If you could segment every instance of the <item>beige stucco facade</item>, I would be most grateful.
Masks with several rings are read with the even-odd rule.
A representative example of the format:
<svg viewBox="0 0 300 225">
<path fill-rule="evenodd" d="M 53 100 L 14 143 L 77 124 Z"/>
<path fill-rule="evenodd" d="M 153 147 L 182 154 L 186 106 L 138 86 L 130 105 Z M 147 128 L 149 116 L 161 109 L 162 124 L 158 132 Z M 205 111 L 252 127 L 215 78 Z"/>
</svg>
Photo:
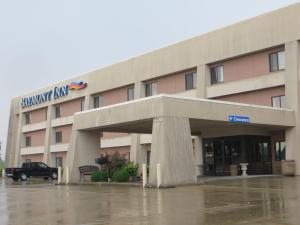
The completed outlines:
<svg viewBox="0 0 300 225">
<path fill-rule="evenodd" d="M 8 132 L 6 166 L 18 166 L 31 156 L 36 160 L 42 154 L 43 161 L 53 166 L 55 156 L 63 157 L 65 166 L 70 167 L 70 181 L 76 181 L 78 177 L 78 165 L 93 164 L 95 158 L 99 157 L 101 150 L 118 149 L 123 152 L 130 152 L 130 159 L 144 164 L 146 155 L 146 145 L 151 145 L 150 173 L 149 182 L 155 186 L 156 181 L 155 168 L 156 164 L 161 164 L 163 185 L 193 183 L 203 162 L 202 138 L 242 135 L 253 135 L 272 136 L 272 132 L 280 131 L 285 133 L 286 151 L 286 158 L 296 160 L 296 174 L 300 176 L 299 128 L 299 110 L 300 44 L 300 3 L 224 28 L 136 57 L 36 90 L 12 100 Z M 22 98 L 34 96 L 74 82 L 82 81 L 87 83 L 87 87 L 81 90 L 69 90 L 68 95 L 28 107 L 21 107 Z M 269 55 L 284 50 L 285 58 L 285 68 L 274 72 L 270 70 Z M 224 82 L 211 85 L 211 68 L 222 64 L 224 71 Z M 272 97 L 285 96 L 286 104 L 284 109 L 272 108 Z M 160 95 L 145 98 L 147 84 L 157 82 L 156 93 Z M 250 121 L 245 124 L 228 122 L 231 115 L 248 117 Z M 186 75 L 194 72 L 196 76 L 194 87 L 186 88 Z M 102 107 L 94 109 L 95 95 L 103 98 Z M 63 136 L 61 143 L 54 143 L 54 137 L 59 130 Z M 128 101 L 128 88 L 133 88 L 134 100 Z M 31 133 L 31 146 L 25 146 L 26 138 Z M 26 124 L 25 115 L 29 113 L 31 122 Z M 61 108 L 60 116 L 57 118 L 57 105 Z"/>
</svg>

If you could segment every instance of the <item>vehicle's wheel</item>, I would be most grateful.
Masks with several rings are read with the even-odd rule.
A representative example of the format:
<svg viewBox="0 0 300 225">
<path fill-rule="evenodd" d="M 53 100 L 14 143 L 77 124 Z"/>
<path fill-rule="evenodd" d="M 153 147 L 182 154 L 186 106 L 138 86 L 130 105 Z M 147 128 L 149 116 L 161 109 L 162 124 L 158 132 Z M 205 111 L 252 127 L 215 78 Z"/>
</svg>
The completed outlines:
<svg viewBox="0 0 300 225">
<path fill-rule="evenodd" d="M 20 176 L 20 178 L 22 181 L 26 181 L 28 178 L 26 174 L 24 173 L 23 172 Z"/>
<path fill-rule="evenodd" d="M 17 177 L 13 177 L 13 179 L 12 177 L 13 181 L 18 181 L 20 179 Z"/>
<path fill-rule="evenodd" d="M 53 179 L 57 179 L 58 175 L 56 172 L 52 172 L 51 177 Z"/>
</svg>

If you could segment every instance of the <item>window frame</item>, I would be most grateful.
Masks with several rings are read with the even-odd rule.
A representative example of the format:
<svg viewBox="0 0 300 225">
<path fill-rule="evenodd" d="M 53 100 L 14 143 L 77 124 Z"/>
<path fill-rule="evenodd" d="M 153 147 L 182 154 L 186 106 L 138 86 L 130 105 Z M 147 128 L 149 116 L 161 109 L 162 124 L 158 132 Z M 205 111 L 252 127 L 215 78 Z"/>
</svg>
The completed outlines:
<svg viewBox="0 0 300 225">
<path fill-rule="evenodd" d="M 145 97 L 148 97 L 153 96 L 158 94 L 158 82 L 156 81 L 152 81 L 145 84 Z M 156 86 L 156 93 L 153 93 L 153 87 L 154 83 Z M 149 96 L 147 93 L 147 87 L 151 87 L 149 88 L 150 94 Z"/>
<path fill-rule="evenodd" d="M 272 96 L 271 99 L 271 103 L 272 107 L 279 108 L 284 108 L 287 106 L 284 104 L 283 106 L 282 100 L 283 96 L 285 99 L 285 95 L 280 95 L 276 96 Z M 280 106 L 279 107 L 275 106 L 274 105 L 273 103 L 275 102 L 272 100 L 276 98 L 280 98 L 279 99 Z M 285 102 L 285 100 L 283 101 Z"/>
<path fill-rule="evenodd" d="M 85 99 L 81 99 L 80 102 L 80 110 L 81 112 L 84 111 Z"/>
<path fill-rule="evenodd" d="M 26 136 L 25 139 L 25 147 L 31 147 L 32 145 L 32 137 L 30 136 Z"/>
<path fill-rule="evenodd" d="M 55 118 L 61 118 L 62 116 L 61 107 L 62 109 L 61 105 L 55 105 Z"/>
<path fill-rule="evenodd" d="M 185 76 L 185 89 L 186 91 L 196 89 L 197 75 L 197 71 L 193 71 L 193 72 L 186 73 Z M 188 78 L 191 77 L 192 81 L 191 79 L 192 83 L 192 85 L 193 86 L 189 87 L 188 83 L 189 85 Z"/>
<path fill-rule="evenodd" d="M 276 72 L 285 70 L 286 65 L 285 60 L 284 58 L 284 68 L 281 68 L 280 70 L 279 65 L 280 65 L 279 60 L 279 53 L 281 53 L 285 54 L 285 50 L 282 50 L 278 51 L 269 53 L 269 72 Z M 276 68 L 274 71 L 272 67 L 271 57 L 274 55 L 276 55 Z M 285 55 L 284 56 L 285 58 Z"/>
<path fill-rule="evenodd" d="M 221 65 L 217 65 L 210 68 L 210 77 L 211 85 L 219 84 L 224 82 L 224 66 L 222 63 Z M 216 73 L 216 69 L 218 68 L 222 68 L 222 78 L 219 82 L 218 78 L 220 76 Z M 213 75 L 216 77 L 216 78 L 214 82 Z"/>
<path fill-rule="evenodd" d="M 93 107 L 94 109 L 99 108 L 101 108 L 103 103 L 103 97 L 100 95 L 95 95 L 93 98 Z M 96 108 L 96 99 L 98 99 L 98 105 Z"/>
<path fill-rule="evenodd" d="M 55 131 L 55 144 L 59 144 L 63 142 L 63 136 L 62 131 Z"/>
<path fill-rule="evenodd" d="M 127 101 L 131 101 L 135 99 L 134 94 L 134 86 L 131 86 L 127 88 Z M 132 89 L 132 99 L 130 99 L 130 92 Z"/>
<path fill-rule="evenodd" d="M 25 124 L 27 125 L 31 124 L 31 117 L 30 113 L 25 113 Z"/>
<path fill-rule="evenodd" d="M 286 159 L 286 141 L 275 141 L 274 144 L 275 157 L 275 161 L 278 162 L 282 161 Z M 277 143 L 279 146 L 279 156 L 277 153 Z M 284 142 L 284 154 L 283 152 L 282 145 Z"/>
</svg>

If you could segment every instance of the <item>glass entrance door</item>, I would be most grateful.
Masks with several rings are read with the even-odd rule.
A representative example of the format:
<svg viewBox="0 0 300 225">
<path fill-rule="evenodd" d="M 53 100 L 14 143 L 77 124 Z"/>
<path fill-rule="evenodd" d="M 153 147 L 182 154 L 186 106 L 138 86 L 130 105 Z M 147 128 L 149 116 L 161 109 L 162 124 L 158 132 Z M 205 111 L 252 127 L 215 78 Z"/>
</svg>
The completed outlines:
<svg viewBox="0 0 300 225">
<path fill-rule="evenodd" d="M 204 141 L 204 160 L 205 164 L 204 169 L 205 175 L 210 176 L 223 176 L 230 175 L 230 165 L 237 162 L 240 156 L 240 145 L 241 147 L 240 137 L 229 137 L 227 138 L 217 138 L 211 139 Z"/>
</svg>

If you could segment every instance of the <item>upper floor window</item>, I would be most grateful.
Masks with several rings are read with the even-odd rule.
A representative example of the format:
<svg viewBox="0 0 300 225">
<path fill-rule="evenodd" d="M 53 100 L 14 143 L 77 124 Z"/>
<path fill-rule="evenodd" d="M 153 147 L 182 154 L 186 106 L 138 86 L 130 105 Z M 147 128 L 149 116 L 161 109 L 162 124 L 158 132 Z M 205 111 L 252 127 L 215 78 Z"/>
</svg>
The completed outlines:
<svg viewBox="0 0 300 225">
<path fill-rule="evenodd" d="M 147 83 L 145 87 L 145 91 L 146 97 L 156 95 L 157 93 L 157 82 L 153 82 L 151 83 Z"/>
<path fill-rule="evenodd" d="M 272 106 L 274 107 L 281 108 L 285 108 L 286 106 L 285 100 L 285 96 L 283 94 L 282 96 L 278 96 L 272 97 Z"/>
<path fill-rule="evenodd" d="M 224 70 L 223 65 L 219 65 L 221 66 L 218 66 L 211 68 L 211 84 L 213 84 L 220 83 L 224 81 Z"/>
<path fill-rule="evenodd" d="M 57 105 L 56 107 L 55 105 L 55 118 L 60 118 L 61 116 L 61 106 Z"/>
<path fill-rule="evenodd" d="M 25 141 L 25 145 L 26 147 L 30 147 L 31 145 L 31 136 L 26 136 Z"/>
<path fill-rule="evenodd" d="M 280 51 L 280 52 L 271 53 L 269 56 L 269 62 L 270 68 L 270 72 L 273 72 L 285 69 L 285 55 L 284 51 Z"/>
<path fill-rule="evenodd" d="M 193 73 L 189 73 L 185 75 L 185 88 L 186 90 L 195 89 L 196 87 L 196 83 L 197 73 L 195 72 L 191 72 Z"/>
<path fill-rule="evenodd" d="M 61 143 L 62 141 L 62 132 L 61 131 L 57 131 L 56 133 L 55 131 L 55 143 Z"/>
<path fill-rule="evenodd" d="M 80 111 L 84 111 L 84 107 L 85 101 L 84 99 L 81 99 L 80 104 Z"/>
<path fill-rule="evenodd" d="M 275 142 L 275 160 L 278 161 L 285 160 L 286 158 L 286 153 L 285 155 L 286 149 L 286 143 L 284 142 Z"/>
<path fill-rule="evenodd" d="M 94 96 L 94 108 L 97 108 L 102 107 L 103 103 L 102 96 Z"/>
<path fill-rule="evenodd" d="M 127 90 L 127 100 L 129 101 L 134 100 L 134 87 L 129 87 Z"/>
<path fill-rule="evenodd" d="M 25 115 L 25 124 L 30 124 L 31 122 L 30 115 L 31 114 L 27 113 Z"/>
</svg>

